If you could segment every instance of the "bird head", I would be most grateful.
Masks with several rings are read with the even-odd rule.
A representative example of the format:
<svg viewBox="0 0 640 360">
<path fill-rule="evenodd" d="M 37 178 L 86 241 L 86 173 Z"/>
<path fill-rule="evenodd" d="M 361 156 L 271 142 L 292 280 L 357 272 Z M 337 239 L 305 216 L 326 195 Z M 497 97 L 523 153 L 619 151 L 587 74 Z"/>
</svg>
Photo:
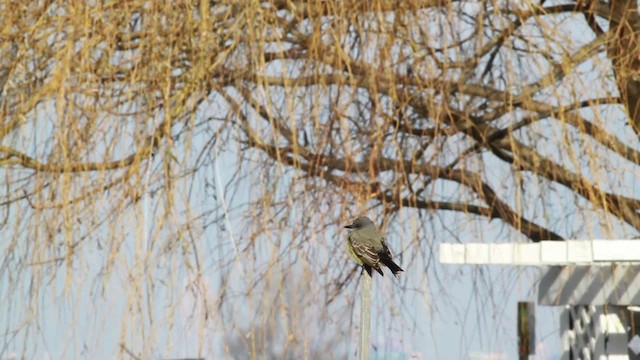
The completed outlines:
<svg viewBox="0 0 640 360">
<path fill-rule="evenodd" d="M 357 229 L 372 225 L 373 225 L 373 222 L 368 217 L 364 216 L 356 218 L 353 223 L 349 225 L 345 226 L 345 228 L 352 229 Z"/>
</svg>

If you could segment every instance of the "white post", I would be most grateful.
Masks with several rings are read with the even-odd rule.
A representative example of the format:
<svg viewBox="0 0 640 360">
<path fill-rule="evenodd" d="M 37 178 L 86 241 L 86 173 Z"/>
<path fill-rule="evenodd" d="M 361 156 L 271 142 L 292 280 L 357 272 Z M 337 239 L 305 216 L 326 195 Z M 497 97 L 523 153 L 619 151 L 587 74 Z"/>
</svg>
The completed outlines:
<svg viewBox="0 0 640 360">
<path fill-rule="evenodd" d="M 371 277 L 365 272 L 360 276 L 361 292 L 361 306 L 360 329 L 360 337 L 359 360 L 369 360 L 370 338 L 371 301 L 371 287 L 372 281 Z"/>
</svg>

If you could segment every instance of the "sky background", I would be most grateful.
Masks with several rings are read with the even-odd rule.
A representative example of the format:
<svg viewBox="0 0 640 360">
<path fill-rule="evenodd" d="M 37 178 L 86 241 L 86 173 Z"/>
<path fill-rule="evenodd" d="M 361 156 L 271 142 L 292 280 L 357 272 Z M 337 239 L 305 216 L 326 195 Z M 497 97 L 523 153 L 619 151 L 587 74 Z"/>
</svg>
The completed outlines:
<svg viewBox="0 0 640 360">
<path fill-rule="evenodd" d="M 198 254 L 203 277 L 195 278 L 193 258 L 183 254 L 190 250 L 156 241 L 175 236 L 161 224 L 162 206 L 151 190 L 145 193 L 137 204 L 118 218 L 127 220 L 95 235 L 73 264 L 62 264 L 53 269 L 37 266 L 24 266 L 14 282 L 0 275 L 0 295 L 19 291 L 22 300 L 0 305 L 0 359 L 11 359 L 14 353 L 37 359 L 91 358 L 121 359 L 121 343 L 134 353 L 154 354 L 157 359 L 203 356 L 209 359 L 228 357 L 228 337 L 246 337 L 249 324 L 267 323 L 290 315 L 284 312 L 262 314 L 264 303 L 286 304 L 301 339 L 310 340 L 310 348 L 330 343 L 333 356 L 354 359 L 358 336 L 359 290 L 355 282 L 346 288 L 330 306 L 324 308 L 325 288 L 310 285 L 305 263 L 288 269 L 275 267 L 268 261 L 278 254 L 287 254 L 286 247 L 297 230 L 290 226 L 282 233 L 264 235 L 267 239 L 252 255 L 244 251 L 243 232 L 257 223 L 244 215 L 255 198 L 254 186 L 262 158 L 232 142 L 223 149 L 213 146 L 215 165 L 201 169 L 194 177 L 177 183 L 177 218 L 185 218 L 214 209 L 224 216 L 195 220 Z M 437 249 L 438 243 L 503 242 L 527 241 L 497 221 L 471 221 L 463 214 L 421 212 L 403 209 L 389 226 L 386 239 L 406 272 L 397 280 L 390 276 L 373 278 L 372 355 L 382 358 L 415 356 L 419 359 L 517 359 L 516 301 L 537 301 L 536 283 L 544 269 L 533 267 L 439 265 Z M 574 163 L 562 157 L 565 150 L 580 154 L 585 143 L 576 131 L 559 127 L 556 122 L 541 121 L 531 126 L 532 139 L 543 154 L 577 170 L 607 188 L 639 199 L 637 167 L 595 147 L 601 165 L 593 167 L 587 158 Z M 580 238 L 625 238 L 633 235 L 625 226 L 598 222 L 598 214 L 560 185 L 549 185 L 554 195 L 542 202 L 538 192 L 524 193 L 525 215 L 537 221 L 559 224 L 563 234 L 576 235 Z M 584 98 L 612 92 L 608 89 L 589 85 L 611 64 L 603 57 L 576 67 L 576 78 L 566 77 L 561 85 L 540 94 L 540 98 L 565 98 L 569 101 L 576 95 L 567 89 L 582 89 Z M 537 360 L 560 359 L 559 307 L 536 307 Z M 310 231 L 306 246 L 318 254 L 317 263 L 327 262 L 328 257 L 347 257 L 344 247 L 345 225 L 365 210 L 354 207 L 351 218 L 340 224 Z M 626 143 L 637 149 L 637 136 L 628 130 L 626 115 L 615 106 L 583 110 L 588 119 L 599 123 Z M 496 166 L 488 156 L 482 162 L 505 198 L 515 203 L 513 175 L 510 168 Z M 197 120 L 228 112 L 215 98 L 197 113 Z M 589 33 L 569 19 L 562 23 L 565 35 L 583 31 L 583 43 L 593 40 Z M 460 192 L 460 187 L 442 181 L 435 194 L 444 197 Z M 413 240 L 426 242 L 426 255 L 409 260 Z M 418 224 L 428 222 L 434 242 L 416 238 Z M 214 131 L 197 134 L 191 146 L 196 149 L 204 147 Z M 175 155 L 191 164 L 200 154 L 186 151 Z M 281 177 L 280 196 L 290 189 L 291 174 Z M 241 160 L 249 162 L 239 180 L 233 173 Z M 109 258 L 113 240 L 122 241 L 121 252 Z M 6 238 L 0 248 L 0 260 L 12 251 Z M 379 225 L 382 215 L 375 210 L 367 214 Z M 315 275 L 331 281 L 335 272 Z M 223 291 L 227 301 L 222 305 L 215 304 Z M 276 284 L 286 275 L 287 287 L 281 288 Z M 116 265 L 106 274 L 104 265 L 113 261 Z M 38 139 L 26 134 L 24 140 L 38 144 Z M 129 331 L 143 322 L 141 333 Z M 449 224 L 464 224 L 453 233 Z M 20 245 L 28 249 L 30 239 L 24 238 Z M 47 114 L 39 126 L 56 117 Z M 567 149 L 560 149 L 566 138 L 571 140 Z M 31 288 L 37 288 L 37 298 L 30 298 Z M 143 182 L 152 183 L 152 170 Z M 159 158 L 149 168 L 161 167 Z M 285 334 L 285 325 L 277 325 L 280 333 Z M 167 251 L 157 251 L 157 247 L 167 245 Z M 505 123 L 523 114 L 513 114 Z M 248 297 L 245 289 L 256 289 Z M 0 176 L 11 170 L 1 168 Z M 24 134 L 36 131 L 26 128 Z"/>
<path fill-rule="evenodd" d="M 389 353 L 401 360 L 413 355 L 420 359 L 487 359 L 488 354 L 494 354 L 494 359 L 512 359 L 517 357 L 516 319 L 516 301 L 536 301 L 535 283 L 542 269 L 531 267 L 442 265 L 437 263 L 437 248 L 433 248 L 427 279 L 415 275 L 424 271 L 426 265 L 421 258 L 408 264 L 400 263 L 407 271 L 397 280 L 390 276 L 373 278 L 372 342 L 376 350 L 372 352 L 373 358 L 390 358 Z M 25 351 L 38 359 L 80 358 L 101 353 L 104 359 L 118 358 L 118 354 L 127 306 L 132 306 L 127 273 L 120 265 L 110 276 L 111 281 L 106 281 L 100 271 L 104 260 L 102 252 L 96 251 L 83 261 L 74 263 L 71 278 L 60 270 L 55 277 L 54 286 L 45 287 L 40 296 L 37 314 L 39 324 L 26 338 L 20 333 L 9 341 L 2 358 L 11 359 L 13 354 Z M 167 345 L 151 351 L 159 358 L 195 357 L 201 352 L 209 359 L 225 357 L 223 342 L 226 330 L 221 329 L 219 320 L 202 323 L 202 306 L 187 289 L 193 276 L 183 271 L 172 274 L 162 274 L 172 285 L 155 292 L 151 307 L 156 322 L 171 324 L 171 331 L 152 331 L 145 335 Z M 228 232 L 212 225 L 203 234 L 208 246 L 202 255 L 205 283 L 212 300 L 221 292 L 218 274 L 220 256 L 233 263 L 230 267 L 239 290 L 251 279 L 251 266 L 235 258 L 238 232 L 232 230 L 248 226 L 230 213 Z M 538 354 L 532 359 L 558 359 L 560 351 L 559 330 L 559 307 L 536 307 Z M 347 336 L 338 338 L 335 357 L 347 353 L 347 359 L 355 356 L 358 336 L 359 310 L 359 288 L 350 286 L 340 295 L 342 303 L 355 303 L 342 319 L 349 322 Z M 499 227 L 490 225 L 475 232 L 461 233 L 454 238 L 443 229 L 437 233 L 442 242 L 507 242 L 511 240 L 500 237 Z M 253 309 L 242 302 L 221 311 L 234 312 L 233 318 L 239 328 L 251 323 Z M 231 182 L 230 175 L 219 169 L 234 168 L 235 155 L 222 153 L 213 175 L 222 185 Z M 319 317 L 306 324 L 308 331 L 328 338 L 332 336 L 332 326 L 338 328 L 345 324 L 328 324 Z M 125 240 L 124 264 L 134 261 L 136 238 L 132 236 Z M 226 206 L 241 212 L 248 195 L 234 196 Z M 393 294 L 393 306 L 399 313 L 390 318 L 385 312 L 388 296 L 375 296 L 380 293 L 386 295 Z M 325 236 L 343 243 L 346 232 L 341 228 L 333 228 Z M 17 306 L 13 311 L 18 317 L 7 319 L 8 312 L 0 312 L 0 322 L 15 321 L 28 310 Z M 388 244 L 398 253 L 400 240 L 388 236 Z M 153 232 L 153 217 L 141 220 L 149 233 Z M 145 215 L 154 213 L 145 199 L 140 204 Z M 229 194 L 219 191 L 218 202 L 229 201 Z M 305 311 L 313 312 L 321 309 L 311 301 Z M 238 194 L 251 194 L 250 188 L 240 188 Z M 197 201 L 205 201 L 194 195 L 194 208 L 198 208 Z M 194 184 L 194 188 L 204 188 L 203 184 Z M 415 216 L 408 211 L 406 216 Z"/>
</svg>

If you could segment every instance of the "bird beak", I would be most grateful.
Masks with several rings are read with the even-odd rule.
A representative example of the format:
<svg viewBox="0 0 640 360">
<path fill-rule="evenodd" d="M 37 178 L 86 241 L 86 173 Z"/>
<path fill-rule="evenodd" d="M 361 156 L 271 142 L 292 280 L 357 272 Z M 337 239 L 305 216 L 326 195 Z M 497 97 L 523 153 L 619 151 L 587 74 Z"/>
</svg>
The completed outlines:
<svg viewBox="0 0 640 360">
<path fill-rule="evenodd" d="M 353 225 L 346 225 L 348 226 L 344 226 L 344 228 L 351 229 L 353 228 Z"/>
</svg>

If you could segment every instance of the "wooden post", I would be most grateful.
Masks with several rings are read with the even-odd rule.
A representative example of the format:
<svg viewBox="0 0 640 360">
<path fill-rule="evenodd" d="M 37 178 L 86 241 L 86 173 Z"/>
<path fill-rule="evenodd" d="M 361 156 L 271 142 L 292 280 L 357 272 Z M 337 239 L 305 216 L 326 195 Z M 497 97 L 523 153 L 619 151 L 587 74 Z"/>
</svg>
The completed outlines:
<svg viewBox="0 0 640 360">
<path fill-rule="evenodd" d="M 530 354 L 535 354 L 535 304 L 532 302 L 518 302 L 518 344 L 519 360 L 527 360 Z"/>
<path fill-rule="evenodd" d="M 361 306 L 360 329 L 359 360 L 369 360 L 370 338 L 371 301 L 371 290 L 372 278 L 364 271 L 360 277 L 361 293 Z"/>
</svg>

